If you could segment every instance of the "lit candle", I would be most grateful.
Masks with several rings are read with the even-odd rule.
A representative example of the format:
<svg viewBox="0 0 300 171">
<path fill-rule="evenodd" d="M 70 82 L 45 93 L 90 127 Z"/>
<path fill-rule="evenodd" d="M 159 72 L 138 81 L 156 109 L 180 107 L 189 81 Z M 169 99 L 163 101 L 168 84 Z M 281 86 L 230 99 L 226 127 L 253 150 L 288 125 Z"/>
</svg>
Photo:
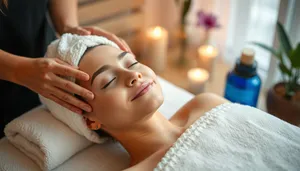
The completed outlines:
<svg viewBox="0 0 300 171">
<path fill-rule="evenodd" d="M 157 26 L 153 28 L 149 28 L 146 33 L 145 47 L 144 56 L 145 64 L 152 68 L 154 71 L 158 72 L 162 71 L 165 67 L 167 53 L 168 39 L 168 33 L 164 28 Z"/>
<path fill-rule="evenodd" d="M 204 92 L 205 86 L 206 83 L 209 78 L 209 73 L 205 70 L 201 68 L 193 68 L 189 70 L 187 74 L 189 82 L 189 88 L 192 93 L 197 94 Z"/>
<path fill-rule="evenodd" d="M 199 47 L 198 52 L 199 57 L 198 62 L 199 66 L 205 69 L 210 72 L 212 71 L 213 66 L 215 59 L 218 55 L 218 50 L 214 47 L 210 45 L 204 45 Z"/>
</svg>

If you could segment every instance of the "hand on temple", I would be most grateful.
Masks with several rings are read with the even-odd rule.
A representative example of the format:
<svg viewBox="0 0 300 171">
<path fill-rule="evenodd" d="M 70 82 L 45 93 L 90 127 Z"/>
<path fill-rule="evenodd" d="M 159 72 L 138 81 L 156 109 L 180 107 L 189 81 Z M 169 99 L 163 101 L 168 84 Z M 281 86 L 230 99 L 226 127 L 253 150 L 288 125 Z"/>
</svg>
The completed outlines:
<svg viewBox="0 0 300 171">
<path fill-rule="evenodd" d="M 94 97 L 93 93 L 88 90 L 83 88 L 76 84 L 58 76 L 70 76 L 85 81 L 89 80 L 89 75 L 79 70 L 78 71 L 78 67 L 69 65 L 67 63 L 55 58 L 51 59 L 47 58 L 37 58 L 33 59 L 27 58 L 18 64 L 18 68 L 15 72 L 15 82 L 28 88 L 40 94 L 45 97 L 50 99 L 63 106 L 76 113 L 81 114 L 83 110 L 89 112 L 93 111 L 90 105 L 78 99 L 69 93 L 78 94 L 84 98 L 89 99 L 93 99 Z"/>
<path fill-rule="evenodd" d="M 124 40 L 111 33 L 100 28 L 95 26 L 87 27 L 82 27 L 78 26 L 76 27 L 67 27 L 64 29 L 64 33 L 69 33 L 81 35 L 96 35 L 105 37 L 112 41 L 116 43 L 120 48 L 121 49 L 128 52 L 132 52 L 130 48 Z"/>
</svg>

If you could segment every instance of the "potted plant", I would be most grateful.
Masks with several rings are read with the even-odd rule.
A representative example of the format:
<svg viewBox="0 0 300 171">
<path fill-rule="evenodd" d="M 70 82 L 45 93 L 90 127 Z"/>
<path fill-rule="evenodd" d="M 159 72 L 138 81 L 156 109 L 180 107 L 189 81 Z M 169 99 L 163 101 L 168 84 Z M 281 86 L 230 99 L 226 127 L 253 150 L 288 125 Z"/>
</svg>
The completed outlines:
<svg viewBox="0 0 300 171">
<path fill-rule="evenodd" d="M 277 22 L 277 31 L 278 33 L 280 46 L 276 49 L 268 46 L 264 44 L 257 42 L 252 43 L 272 53 L 273 56 L 277 58 L 279 62 L 278 66 L 281 72 L 282 77 L 282 81 L 274 85 L 268 92 L 266 103 L 268 112 L 286 121 L 295 125 L 300 126 L 300 85 L 299 81 L 300 77 L 300 43 L 298 43 L 296 47 L 292 47 L 289 39 L 281 23 Z"/>
<path fill-rule="evenodd" d="M 175 1 L 178 5 L 178 6 L 182 8 L 183 9 L 180 9 L 181 14 L 180 19 L 179 37 L 180 41 L 180 47 L 181 47 L 180 51 L 179 58 L 178 62 L 179 66 L 184 66 L 186 62 L 185 59 L 185 54 L 187 43 L 185 28 L 186 21 L 185 20 L 187 14 L 191 6 L 192 0 L 175 0 Z"/>
<path fill-rule="evenodd" d="M 197 14 L 197 26 L 199 27 L 203 27 L 204 29 L 204 34 L 201 45 L 202 44 L 209 44 L 210 34 L 212 29 L 220 28 L 220 24 L 218 23 L 217 18 L 213 13 L 205 13 L 204 11 L 200 10 Z"/>
</svg>

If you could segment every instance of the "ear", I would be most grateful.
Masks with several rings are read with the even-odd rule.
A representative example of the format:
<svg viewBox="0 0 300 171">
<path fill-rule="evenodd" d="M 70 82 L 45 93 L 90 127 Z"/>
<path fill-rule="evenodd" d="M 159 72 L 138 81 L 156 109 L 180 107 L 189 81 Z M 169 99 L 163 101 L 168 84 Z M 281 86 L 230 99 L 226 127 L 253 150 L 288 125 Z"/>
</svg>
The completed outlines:
<svg viewBox="0 0 300 171">
<path fill-rule="evenodd" d="M 101 128 L 101 124 L 97 121 L 90 117 L 84 116 L 83 116 L 87 126 L 89 128 L 92 130 L 99 130 Z"/>
</svg>

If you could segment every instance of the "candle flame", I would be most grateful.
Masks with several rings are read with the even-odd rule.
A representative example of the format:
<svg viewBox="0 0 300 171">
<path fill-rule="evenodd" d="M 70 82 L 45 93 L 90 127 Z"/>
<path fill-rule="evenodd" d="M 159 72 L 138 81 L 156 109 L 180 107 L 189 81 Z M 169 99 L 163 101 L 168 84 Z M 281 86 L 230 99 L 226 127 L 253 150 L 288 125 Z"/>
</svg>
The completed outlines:
<svg viewBox="0 0 300 171">
<path fill-rule="evenodd" d="M 156 37 L 160 37 L 162 34 L 162 29 L 161 28 L 157 26 L 157 27 L 154 28 L 153 32 L 153 36 Z"/>
<path fill-rule="evenodd" d="M 198 81 L 204 81 L 208 79 L 209 78 L 209 74 L 206 70 L 199 68 L 194 68 L 188 71 L 188 76 L 191 80 Z"/>
<path fill-rule="evenodd" d="M 212 53 L 213 51 L 213 47 L 211 46 L 207 46 L 206 50 L 208 53 Z"/>
<path fill-rule="evenodd" d="M 214 47 L 210 45 L 204 45 L 200 47 L 199 46 L 198 52 L 200 59 L 201 57 L 206 58 L 214 58 L 218 56 L 218 50 Z"/>
<path fill-rule="evenodd" d="M 195 77 L 199 79 L 199 77 L 200 79 L 202 74 L 200 70 L 197 70 L 193 73 L 194 77 Z"/>
</svg>

